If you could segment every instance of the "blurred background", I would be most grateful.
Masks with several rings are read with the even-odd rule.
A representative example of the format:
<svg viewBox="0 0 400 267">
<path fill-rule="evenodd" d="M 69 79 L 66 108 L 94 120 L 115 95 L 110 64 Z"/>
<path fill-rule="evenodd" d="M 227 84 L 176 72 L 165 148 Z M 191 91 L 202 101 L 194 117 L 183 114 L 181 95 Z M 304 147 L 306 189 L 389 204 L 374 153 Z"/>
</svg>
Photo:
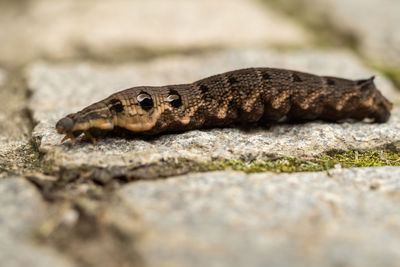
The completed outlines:
<svg viewBox="0 0 400 267">
<path fill-rule="evenodd" d="M 0 67 L 19 66 L 40 59 L 55 61 L 77 60 L 89 60 L 110 63 L 137 60 L 143 60 L 167 54 L 176 54 L 183 55 L 230 48 L 317 49 L 326 48 L 344 48 L 350 50 L 369 64 L 399 82 L 400 63 L 400 4 L 399 0 L 208 0 L 117 0 L 113 1 L 99 0 L 0 0 Z"/>
</svg>

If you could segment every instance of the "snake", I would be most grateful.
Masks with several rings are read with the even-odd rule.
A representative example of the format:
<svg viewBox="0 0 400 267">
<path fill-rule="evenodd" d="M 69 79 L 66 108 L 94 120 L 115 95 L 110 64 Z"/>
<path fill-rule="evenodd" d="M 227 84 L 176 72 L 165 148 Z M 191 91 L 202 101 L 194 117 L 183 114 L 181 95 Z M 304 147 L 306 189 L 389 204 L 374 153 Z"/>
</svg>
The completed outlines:
<svg viewBox="0 0 400 267">
<path fill-rule="evenodd" d="M 195 129 L 219 127 L 226 127 L 232 125 L 265 125 L 269 123 L 290 121 L 295 122 L 303 122 L 317 120 L 337 122 L 347 119 L 358 120 L 370 119 L 371 122 L 384 123 L 389 119 L 392 103 L 382 95 L 375 85 L 373 76 L 367 79 L 353 80 L 336 77 L 316 75 L 298 71 L 274 68 L 245 68 L 211 76 L 192 83 L 160 86 L 138 86 L 117 92 L 102 100 L 92 104 L 77 112 L 69 114 L 56 123 L 56 131 L 65 136 L 61 142 L 71 139 L 72 145 L 81 134 L 87 139 L 95 144 L 101 133 L 122 129 L 134 134 L 153 135 L 169 132 L 181 132 Z"/>
</svg>

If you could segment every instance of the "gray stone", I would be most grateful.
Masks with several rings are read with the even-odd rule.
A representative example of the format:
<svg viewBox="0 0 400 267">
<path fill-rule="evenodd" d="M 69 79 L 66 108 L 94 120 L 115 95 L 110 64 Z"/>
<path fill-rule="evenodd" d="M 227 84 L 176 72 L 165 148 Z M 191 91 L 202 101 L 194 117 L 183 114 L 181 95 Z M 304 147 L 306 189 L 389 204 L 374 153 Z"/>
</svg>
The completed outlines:
<svg viewBox="0 0 400 267">
<path fill-rule="evenodd" d="M 21 178 L 0 179 L 0 206 L 2 207 L 0 210 L 0 226 L 1 232 L 12 235 L 17 238 L 24 237 L 29 233 L 30 233 L 34 226 L 41 221 L 44 210 L 44 204 L 38 191 L 34 188 L 32 184 Z"/>
<path fill-rule="evenodd" d="M 196 1 L 174 0 L 149 0 L 143 1 L 117 0 L 112 2 L 105 0 L 96 1 L 82 0 L 78 2 L 65 0 L 54 1 L 48 0 L 32 0 L 25 6 L 17 3 L 0 6 L 2 11 L 0 22 L 4 29 L 3 34 L 0 34 L 0 42 L 9 44 L 0 48 L 0 59 L 14 64 L 43 56 L 49 58 L 62 59 L 74 57 L 94 57 L 112 60 L 116 58 L 123 60 L 130 57 L 142 57 L 150 54 L 174 51 L 188 51 L 224 47 L 232 47 L 278 45 L 295 46 L 307 43 L 308 36 L 304 29 L 282 16 L 253 0 L 222 0 L 218 1 L 208 0 Z"/>
<path fill-rule="evenodd" d="M 60 144 L 62 137 L 56 133 L 54 126 L 57 120 L 69 113 L 74 112 L 121 89 L 137 85 L 158 85 L 191 82 L 209 75 L 234 69 L 252 66 L 264 66 L 288 68 L 328 75 L 334 75 L 356 79 L 371 76 L 374 72 L 363 67 L 351 54 L 336 51 L 316 52 L 279 53 L 252 50 L 223 52 L 188 58 L 174 57 L 166 58 L 147 63 L 117 66 L 111 68 L 91 65 L 85 63 L 60 66 L 42 63 L 38 63 L 30 67 L 27 71 L 28 82 L 34 93 L 30 102 L 34 119 L 39 122 L 33 132 L 34 140 L 38 143 L 40 151 L 45 153 L 45 159 L 53 161 L 56 165 L 71 166 L 87 165 L 104 166 L 140 165 L 165 159 L 184 158 L 203 161 L 218 157 L 225 158 L 259 159 L 269 156 L 294 156 L 307 157 L 320 155 L 333 150 L 363 150 L 398 146 L 400 141 L 399 111 L 395 108 L 391 120 L 386 124 L 346 123 L 339 124 L 316 122 L 299 125 L 276 125 L 268 129 L 255 129 L 249 132 L 233 129 L 196 130 L 180 134 L 164 135 L 151 141 L 139 139 L 129 140 L 114 138 L 101 139 L 95 147 L 82 141 L 72 148 L 70 142 Z M 386 96 L 393 101 L 398 101 L 400 95 L 385 78 L 379 77 L 376 84 Z"/>
<path fill-rule="evenodd" d="M 42 247 L 33 240 L 33 235 L 39 225 L 44 218 L 45 210 L 45 205 L 39 193 L 32 184 L 21 178 L 9 178 L 0 180 L 0 261 L 2 266 L 12 267 L 33 266 L 41 267 L 48 266 L 72 266 L 72 264 L 49 248 Z"/>
<path fill-rule="evenodd" d="M 397 266 L 400 259 L 400 207 L 399 203 L 400 167 L 383 167 L 381 168 L 338 169 L 327 172 L 280 174 L 269 173 L 247 174 L 237 172 L 216 172 L 192 174 L 153 182 L 141 181 L 124 186 L 118 193 L 123 205 L 129 206 L 142 225 L 144 234 L 137 246 L 148 266 L 358 266 L 362 267 L 375 266 Z"/>
</svg>

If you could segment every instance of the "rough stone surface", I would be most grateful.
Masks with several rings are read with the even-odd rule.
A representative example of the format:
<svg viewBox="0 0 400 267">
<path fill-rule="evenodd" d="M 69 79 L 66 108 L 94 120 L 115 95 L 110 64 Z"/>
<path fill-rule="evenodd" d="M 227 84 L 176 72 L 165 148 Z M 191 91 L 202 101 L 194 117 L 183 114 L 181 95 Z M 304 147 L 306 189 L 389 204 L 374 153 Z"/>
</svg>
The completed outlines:
<svg viewBox="0 0 400 267">
<path fill-rule="evenodd" d="M 32 266 L 38 267 L 51 266 L 74 266 L 50 249 L 42 247 L 34 242 L 33 237 L 34 232 L 43 218 L 46 207 L 39 193 L 30 183 L 23 179 L 14 177 L 6 179 L 0 179 L 0 258 L 1 266 L 13 267 Z"/>
<path fill-rule="evenodd" d="M 122 202 L 129 206 L 140 218 L 145 230 L 139 248 L 148 266 L 358 266 L 362 267 L 375 266 L 397 266 L 400 259 L 400 210 L 399 201 L 400 169 L 395 167 L 381 168 L 339 169 L 327 172 L 284 174 L 263 173 L 259 174 L 246 174 L 238 172 L 217 172 L 193 174 L 155 182 L 139 182 L 127 185 L 118 192 Z"/>
<path fill-rule="evenodd" d="M 95 1 L 85 0 L 79 2 L 64 0 L 57 1 L 45 0 L 28 1 L 4 4 L 0 22 L 7 31 L 0 33 L 0 42 L 9 44 L 0 49 L 0 60 L 12 63 L 42 57 L 61 59 L 76 57 L 91 57 L 111 59 L 118 58 L 122 59 L 132 56 L 140 57 L 144 54 L 160 51 L 179 51 L 208 48 L 277 45 L 299 45 L 307 42 L 307 34 L 300 26 L 253 0 L 222 0 L 218 1 L 208 0 L 197 1 L 175 0 L 151 0 L 141 1 L 119 0 L 111 2 L 106 0 Z"/>
<path fill-rule="evenodd" d="M 370 76 L 376 73 L 365 68 L 352 56 L 343 52 L 306 52 L 279 54 L 271 52 L 253 51 L 232 51 L 195 57 L 185 58 L 174 57 L 143 64 L 127 65 L 109 68 L 84 64 L 57 66 L 41 63 L 33 65 L 27 72 L 28 82 L 34 93 L 30 103 L 34 119 L 39 122 L 32 135 L 39 145 L 40 151 L 46 153 L 45 159 L 53 161 L 58 165 L 70 166 L 89 165 L 103 166 L 118 165 L 139 165 L 169 158 L 183 158 L 199 160 L 208 160 L 214 157 L 251 159 L 264 158 L 270 155 L 305 156 L 315 156 L 332 150 L 371 149 L 398 146 L 400 142 L 399 113 L 396 108 L 390 121 L 384 124 L 352 123 L 337 124 L 316 122 L 299 125 L 276 125 L 267 129 L 256 129 L 247 133 L 237 129 L 196 130 L 180 134 L 165 135 L 153 140 L 108 138 L 100 141 L 96 147 L 80 141 L 75 147 L 71 147 L 70 143 L 60 144 L 62 137 L 55 132 L 54 127 L 57 120 L 69 113 L 74 112 L 95 101 L 101 99 L 118 90 L 137 85 L 158 85 L 191 82 L 209 75 L 234 69 L 252 66 L 265 66 L 289 68 L 321 74 L 334 75 L 356 79 Z M 399 95 L 385 78 L 379 77 L 376 85 L 393 101 L 399 100 Z"/>
</svg>

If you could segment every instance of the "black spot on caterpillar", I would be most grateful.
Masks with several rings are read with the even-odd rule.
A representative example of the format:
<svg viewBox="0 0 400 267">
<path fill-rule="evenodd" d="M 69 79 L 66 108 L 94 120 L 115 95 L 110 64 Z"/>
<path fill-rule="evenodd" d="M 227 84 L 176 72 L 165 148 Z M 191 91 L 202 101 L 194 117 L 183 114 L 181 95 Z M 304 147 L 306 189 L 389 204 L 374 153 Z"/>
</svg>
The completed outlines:
<svg viewBox="0 0 400 267">
<path fill-rule="evenodd" d="M 200 88 L 202 94 L 206 94 L 209 90 L 209 88 L 207 86 L 203 85 L 201 85 Z"/>
<path fill-rule="evenodd" d="M 207 127 L 216 127 L 225 126 L 235 123 L 260 123 L 280 121 L 284 118 L 293 121 L 318 120 L 338 121 L 344 119 L 350 119 L 361 120 L 365 118 L 369 118 L 376 122 L 384 122 L 388 120 L 392 105 L 380 92 L 375 86 L 373 78 L 358 80 L 351 80 L 333 77 L 321 76 L 289 70 L 268 68 L 248 68 L 229 72 L 209 77 L 190 84 L 173 85 L 156 87 L 135 87 L 121 91 L 78 112 L 68 115 L 55 125 L 58 133 L 67 135 L 63 140 L 70 138 L 73 142 L 82 132 L 94 142 L 96 137 L 93 133 L 100 131 L 111 131 L 116 128 L 122 128 L 133 133 L 148 134 L 156 134 L 169 131 L 182 131 Z"/>
<path fill-rule="evenodd" d="M 302 80 L 298 75 L 294 73 L 293 76 L 293 82 L 302 82 Z"/>
<path fill-rule="evenodd" d="M 328 78 L 327 80 L 327 84 L 330 85 L 334 86 L 335 85 L 335 81 L 331 79 Z"/>
<path fill-rule="evenodd" d="M 269 74 L 267 73 L 269 72 L 262 72 L 262 78 L 265 80 L 269 80 L 271 78 Z"/>
<path fill-rule="evenodd" d="M 109 107 L 110 111 L 121 112 L 125 109 L 124 108 L 120 100 L 118 99 L 111 99 L 110 102 L 111 107 L 110 108 Z"/>
<path fill-rule="evenodd" d="M 238 83 L 238 80 L 234 77 L 230 77 L 229 76 L 228 81 L 230 85 L 234 85 L 234 84 Z"/>
</svg>

